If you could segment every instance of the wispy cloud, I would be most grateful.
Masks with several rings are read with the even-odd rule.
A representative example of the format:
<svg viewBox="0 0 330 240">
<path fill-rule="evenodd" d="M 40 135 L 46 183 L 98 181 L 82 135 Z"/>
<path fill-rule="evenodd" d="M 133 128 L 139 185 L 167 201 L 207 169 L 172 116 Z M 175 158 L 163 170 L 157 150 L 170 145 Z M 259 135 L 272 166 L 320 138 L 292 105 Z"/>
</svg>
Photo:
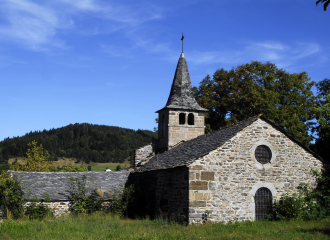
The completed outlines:
<svg viewBox="0 0 330 240">
<path fill-rule="evenodd" d="M 28 47 L 35 50 L 40 50 L 44 48 L 45 44 L 48 44 L 59 47 L 63 46 L 63 42 L 54 38 L 57 29 L 60 25 L 58 17 L 53 10 L 36 4 L 32 2 L 21 0 L 8 0 L 1 3 L 0 8 L 2 17 L 7 23 L 0 26 L 0 39 L 3 40 L 15 41 Z"/>
<path fill-rule="evenodd" d="M 235 64 L 239 64 L 252 61 L 253 60 L 261 61 L 263 62 L 268 61 L 276 63 L 280 68 L 284 67 L 289 66 L 296 62 L 300 60 L 311 56 L 320 52 L 321 48 L 318 44 L 312 43 L 305 43 L 285 44 L 280 42 L 272 41 L 265 41 L 263 42 L 250 42 L 242 44 L 238 44 L 236 49 L 232 50 L 227 50 L 211 52 L 200 52 L 196 51 L 190 53 L 190 61 L 196 64 L 207 64 L 216 63 Z"/>
<path fill-rule="evenodd" d="M 115 4 L 108 1 L 78 0 L 70 0 L 46 1 L 42 3 L 30 0 L 5 0 L 0 2 L 0 20 L 2 20 L 0 27 L 0 41 L 6 41 L 15 42 L 30 49 L 42 51 L 52 48 L 66 48 L 67 44 L 64 36 L 60 33 L 70 28 L 70 32 L 66 31 L 66 34 L 91 34 L 110 33 L 125 28 L 132 28 L 142 24 L 147 21 L 161 18 L 161 11 L 155 7 L 151 6 L 144 6 L 140 4 L 136 4 L 136 6 L 127 6 L 120 4 Z M 79 24 L 79 21 L 93 22 L 92 19 L 98 20 L 94 27 L 89 24 Z M 84 14 L 84 18 L 79 18 L 79 14 Z M 87 25 L 91 29 L 85 29 Z M 101 24 L 101 29 L 97 26 Z"/>
<path fill-rule="evenodd" d="M 98 5 L 95 1 L 91 0 L 78 0 L 80 1 L 72 0 L 62 0 L 58 1 L 60 2 L 70 5 L 75 8 L 84 11 L 88 11 L 97 12 L 103 9 L 102 8 L 102 7 Z"/>
<path fill-rule="evenodd" d="M 27 64 L 27 62 L 19 60 L 14 60 L 12 57 L 8 56 L 0 56 L 0 68 L 10 66 L 12 64 Z"/>
</svg>

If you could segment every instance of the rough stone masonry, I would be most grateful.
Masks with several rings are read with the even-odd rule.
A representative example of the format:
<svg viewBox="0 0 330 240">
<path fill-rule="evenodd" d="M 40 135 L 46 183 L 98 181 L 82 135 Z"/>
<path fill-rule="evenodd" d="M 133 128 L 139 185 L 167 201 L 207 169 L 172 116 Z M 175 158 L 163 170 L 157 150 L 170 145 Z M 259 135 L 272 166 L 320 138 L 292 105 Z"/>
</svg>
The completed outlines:
<svg viewBox="0 0 330 240">
<path fill-rule="evenodd" d="M 86 190 L 88 195 L 93 190 L 101 189 L 103 192 L 103 198 L 107 199 L 111 198 L 114 191 L 118 191 L 120 188 L 125 186 L 129 173 L 128 171 L 124 170 L 125 171 L 107 172 L 30 172 L 8 171 L 7 174 L 21 181 L 26 200 L 30 200 L 36 196 L 41 201 L 45 200 L 46 193 L 50 198 L 49 206 L 53 209 L 56 215 L 61 214 L 69 210 L 69 202 L 71 198 L 71 188 L 70 190 L 71 183 L 70 178 L 75 179 L 82 179 L 85 174 L 86 176 Z M 29 189 L 32 191 L 29 193 Z"/>
<path fill-rule="evenodd" d="M 190 223 L 200 222 L 203 214 L 207 211 L 211 213 L 209 219 L 210 221 L 219 222 L 227 222 L 235 220 L 255 220 L 255 206 L 254 197 L 257 190 L 262 187 L 270 189 L 274 197 L 278 198 L 284 193 L 297 191 L 299 184 L 304 183 L 315 186 L 315 180 L 311 173 L 311 169 L 321 171 L 322 167 L 322 162 L 317 159 L 311 154 L 289 139 L 286 135 L 272 127 L 271 125 L 259 119 L 227 141 L 225 144 L 189 165 L 189 219 Z M 255 158 L 254 153 L 255 147 L 261 144 L 269 146 L 273 154 L 270 164 L 260 164 Z"/>
</svg>

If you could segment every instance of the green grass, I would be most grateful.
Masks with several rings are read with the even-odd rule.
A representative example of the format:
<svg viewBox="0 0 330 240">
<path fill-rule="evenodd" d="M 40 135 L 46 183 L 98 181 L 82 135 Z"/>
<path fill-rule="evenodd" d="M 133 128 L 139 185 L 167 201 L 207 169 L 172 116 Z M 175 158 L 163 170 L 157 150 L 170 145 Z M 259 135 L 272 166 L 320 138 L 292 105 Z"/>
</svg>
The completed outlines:
<svg viewBox="0 0 330 240">
<path fill-rule="evenodd" d="M 30 221 L 26 220 L 16 221 L 8 221 L 0 225 L 0 239 L 65 239 L 143 239 L 219 239 L 296 239 L 330 239 L 330 219 L 306 222 L 302 221 L 260 222 L 254 222 L 240 223 L 225 225 L 220 223 L 216 224 L 212 224 L 183 226 L 174 224 L 167 224 L 162 221 L 139 220 L 123 219 L 108 214 L 100 213 L 96 213 L 91 215 L 71 216 L 60 217 L 46 221 Z"/>
<path fill-rule="evenodd" d="M 104 171 L 106 168 L 107 167 L 113 171 L 115 171 L 116 167 L 119 165 L 121 165 L 122 169 L 124 168 L 128 168 L 130 166 L 129 163 L 96 163 L 96 165 L 92 165 L 91 163 L 92 169 L 92 171 Z"/>
<path fill-rule="evenodd" d="M 122 169 L 131 167 L 129 162 L 127 158 L 124 163 L 97 163 L 91 162 L 90 164 L 82 163 L 75 163 L 76 159 L 74 158 L 66 158 L 62 157 L 64 158 L 59 158 L 59 160 L 58 161 L 54 161 L 55 166 L 61 166 L 61 167 L 65 166 L 74 165 L 80 165 L 86 167 L 89 165 L 92 167 L 92 171 L 104 171 L 107 167 L 113 171 L 115 171 L 116 167 L 119 165 L 121 165 Z M 12 164 L 15 160 L 15 158 L 10 158 L 8 161 L 9 164 Z M 19 163 L 23 163 L 23 158 L 17 158 Z"/>
</svg>

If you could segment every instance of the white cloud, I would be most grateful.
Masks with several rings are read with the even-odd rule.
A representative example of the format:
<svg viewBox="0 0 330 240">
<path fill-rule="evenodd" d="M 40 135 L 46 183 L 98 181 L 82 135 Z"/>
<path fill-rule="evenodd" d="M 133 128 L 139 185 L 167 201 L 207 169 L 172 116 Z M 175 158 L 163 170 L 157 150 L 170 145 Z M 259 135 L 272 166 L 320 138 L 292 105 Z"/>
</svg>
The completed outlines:
<svg viewBox="0 0 330 240">
<path fill-rule="evenodd" d="M 136 4 L 136 6 L 127 6 L 119 4 L 114 4 L 107 1 L 79 0 L 60 0 L 50 2 L 46 1 L 41 4 L 31 0 L 5 0 L 0 3 L 0 41 L 5 41 L 14 42 L 34 50 L 47 50 L 50 48 L 66 48 L 65 37 L 61 34 L 65 29 L 70 29 L 69 34 L 75 34 L 79 33 L 90 34 L 109 33 L 125 28 L 132 28 L 145 22 L 155 19 L 161 18 L 160 10 L 152 6 L 144 6 L 140 4 Z M 86 29 L 86 24 L 78 22 L 83 21 L 90 23 L 96 19 L 98 20 L 94 27 L 89 25 L 90 29 Z M 101 31 L 97 24 L 102 24 Z M 84 13 L 82 18 L 77 16 Z"/>
<path fill-rule="evenodd" d="M 265 62 L 268 61 L 275 63 L 280 68 L 292 65 L 293 64 L 300 60 L 311 56 L 320 52 L 320 45 L 313 43 L 298 43 L 290 45 L 279 42 L 273 41 L 266 41 L 262 42 L 250 42 L 238 45 L 237 44 L 237 49 L 229 51 L 201 52 L 194 52 L 190 53 L 189 61 L 190 61 L 196 64 L 210 64 L 214 63 L 235 64 L 240 64 L 254 60 Z"/>
<path fill-rule="evenodd" d="M 321 50 L 319 45 L 314 43 L 307 44 L 303 43 L 299 43 L 300 47 L 298 47 L 297 52 L 298 55 L 294 57 L 298 59 L 307 57 L 320 51 Z"/>
<path fill-rule="evenodd" d="M 0 56 L 0 68 L 10 66 L 12 63 L 17 64 L 26 64 L 26 62 L 22 61 L 20 61 L 12 60 L 12 58 L 8 56 Z"/>
<path fill-rule="evenodd" d="M 90 11 L 94 12 L 99 11 L 102 9 L 95 1 L 91 0 L 62 0 L 60 1 L 66 4 L 70 5 L 75 8 L 81 10 L 86 11 Z"/>
<path fill-rule="evenodd" d="M 0 5 L 2 18 L 8 22 L 0 26 L 0 40 L 15 41 L 28 47 L 35 50 L 44 50 L 46 45 L 50 45 L 58 47 L 64 47 L 64 42 L 55 37 L 57 29 L 64 26 L 59 19 L 55 11 L 49 8 L 41 6 L 29 1 L 21 0 L 8 0 Z"/>
</svg>

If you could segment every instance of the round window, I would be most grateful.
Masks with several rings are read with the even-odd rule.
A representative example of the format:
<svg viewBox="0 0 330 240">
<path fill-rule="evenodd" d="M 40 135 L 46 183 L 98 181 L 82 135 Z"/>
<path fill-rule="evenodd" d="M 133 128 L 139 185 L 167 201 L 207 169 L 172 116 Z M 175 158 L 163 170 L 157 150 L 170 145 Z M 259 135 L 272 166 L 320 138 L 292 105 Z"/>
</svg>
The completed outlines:
<svg viewBox="0 0 330 240">
<path fill-rule="evenodd" d="M 262 164 L 265 164 L 270 163 L 271 157 L 272 159 L 272 154 L 271 150 L 268 146 L 264 145 L 261 145 L 257 147 L 255 151 L 255 156 L 256 160 Z"/>
</svg>

